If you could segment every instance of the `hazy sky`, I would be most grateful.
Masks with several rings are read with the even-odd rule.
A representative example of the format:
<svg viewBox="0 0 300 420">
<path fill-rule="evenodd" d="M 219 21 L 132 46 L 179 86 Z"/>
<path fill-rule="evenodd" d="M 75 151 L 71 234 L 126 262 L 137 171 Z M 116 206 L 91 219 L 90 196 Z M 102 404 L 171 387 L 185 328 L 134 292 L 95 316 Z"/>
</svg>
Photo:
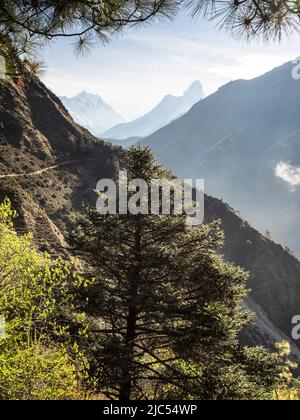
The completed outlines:
<svg viewBox="0 0 300 420">
<path fill-rule="evenodd" d="M 146 26 L 142 29 L 132 31 L 104 46 L 100 45 L 84 58 L 77 58 L 73 52 L 73 46 L 65 41 L 58 41 L 45 51 L 45 57 L 48 63 L 48 70 L 44 79 L 47 85 L 58 95 L 73 96 L 83 90 L 98 94 L 124 116 L 130 119 L 140 115 L 151 109 L 166 94 L 181 95 L 194 80 L 200 80 L 207 95 L 231 80 L 253 78 L 300 55 L 300 36 L 296 36 L 293 40 L 286 40 L 280 44 L 264 44 L 255 42 L 250 44 L 232 39 L 227 35 L 215 29 L 213 25 L 199 20 L 194 20 L 182 14 L 175 21 Z"/>
</svg>

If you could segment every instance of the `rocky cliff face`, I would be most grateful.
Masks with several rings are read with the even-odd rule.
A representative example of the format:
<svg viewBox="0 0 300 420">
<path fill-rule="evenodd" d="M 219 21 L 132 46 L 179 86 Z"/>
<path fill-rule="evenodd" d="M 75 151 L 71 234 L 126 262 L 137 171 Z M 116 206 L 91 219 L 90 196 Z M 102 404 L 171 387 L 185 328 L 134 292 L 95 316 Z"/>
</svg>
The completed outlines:
<svg viewBox="0 0 300 420">
<path fill-rule="evenodd" d="M 37 79 L 32 78 L 15 84 L 11 82 L 3 82 L 0 87 L 0 200 L 8 194 L 20 215 L 16 225 L 20 232 L 30 231 L 34 233 L 36 245 L 41 249 L 50 247 L 58 252 L 65 252 L 65 234 L 74 222 L 74 211 L 80 210 L 82 202 L 95 203 L 96 199 L 93 189 L 100 178 L 115 176 L 118 159 L 123 151 L 97 140 L 87 131 L 76 124 L 58 99 Z M 221 218 L 226 236 L 226 245 L 222 251 L 226 259 L 234 262 L 250 271 L 249 287 L 252 291 L 247 306 L 256 311 L 258 318 L 257 324 L 242 336 L 248 344 L 271 344 L 290 335 L 292 316 L 298 313 L 300 308 L 300 262 L 279 246 L 262 236 L 237 215 L 230 207 L 219 200 L 207 196 L 206 201 L 206 222 Z"/>
</svg>

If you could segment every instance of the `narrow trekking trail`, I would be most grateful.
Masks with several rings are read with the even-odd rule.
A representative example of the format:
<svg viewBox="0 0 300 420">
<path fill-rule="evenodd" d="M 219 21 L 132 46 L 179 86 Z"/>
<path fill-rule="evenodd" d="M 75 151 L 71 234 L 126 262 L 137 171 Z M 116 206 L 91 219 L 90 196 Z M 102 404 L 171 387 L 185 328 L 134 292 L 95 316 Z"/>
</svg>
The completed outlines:
<svg viewBox="0 0 300 420">
<path fill-rule="evenodd" d="M 0 179 L 12 178 L 31 177 L 36 176 L 55 169 L 64 166 L 74 163 L 78 163 L 83 161 L 81 160 L 72 160 L 68 161 L 62 162 L 61 163 L 44 168 L 33 172 L 25 173 L 15 173 L 0 175 Z"/>
</svg>

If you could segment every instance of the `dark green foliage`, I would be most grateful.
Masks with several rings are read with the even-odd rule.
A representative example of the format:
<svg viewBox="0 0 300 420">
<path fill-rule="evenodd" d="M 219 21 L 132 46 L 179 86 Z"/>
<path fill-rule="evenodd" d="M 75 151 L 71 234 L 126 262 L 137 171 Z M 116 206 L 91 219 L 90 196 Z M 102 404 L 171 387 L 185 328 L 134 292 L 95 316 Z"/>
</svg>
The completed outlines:
<svg viewBox="0 0 300 420">
<path fill-rule="evenodd" d="M 69 239 L 75 254 L 84 260 L 89 277 L 93 276 L 95 280 L 83 295 L 87 300 L 84 308 L 93 321 L 93 343 L 90 347 L 93 374 L 97 376 L 99 389 L 110 397 L 124 400 L 139 398 L 188 398 L 219 399 L 262 398 L 270 397 L 275 378 L 275 365 L 270 355 L 262 349 L 249 350 L 240 348 L 238 341 L 238 332 L 251 321 L 252 315 L 243 310 L 242 304 L 247 292 L 245 285 L 247 275 L 241 269 L 226 263 L 215 253 L 224 240 L 218 222 L 193 228 L 187 226 L 185 216 L 101 215 L 93 208 L 86 208 L 85 214 L 79 218 L 77 229 Z M 149 186 L 152 179 L 170 178 L 170 174 L 155 163 L 152 154 L 148 149 L 132 148 L 121 164 L 121 168 L 127 170 L 129 179 L 145 179 Z"/>
</svg>

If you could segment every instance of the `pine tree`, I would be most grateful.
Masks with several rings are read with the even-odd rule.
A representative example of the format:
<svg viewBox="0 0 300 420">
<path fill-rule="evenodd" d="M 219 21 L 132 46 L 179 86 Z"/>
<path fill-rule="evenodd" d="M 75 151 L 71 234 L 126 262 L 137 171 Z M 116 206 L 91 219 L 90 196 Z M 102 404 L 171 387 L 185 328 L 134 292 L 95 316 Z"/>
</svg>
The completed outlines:
<svg viewBox="0 0 300 420">
<path fill-rule="evenodd" d="M 92 319 L 93 342 L 90 348 L 93 374 L 97 376 L 100 390 L 111 398 L 128 399 L 185 398 L 225 399 L 244 398 L 266 398 L 270 396 L 275 374 L 274 361 L 266 351 L 259 349 L 252 351 L 240 348 L 238 341 L 238 332 L 249 323 L 252 316 L 244 311 L 242 305 L 247 293 L 245 283 L 247 276 L 241 269 L 224 262 L 216 253 L 223 241 L 223 235 L 218 222 L 197 227 L 187 227 L 185 215 L 101 215 L 96 209 L 87 207 L 70 239 L 73 250 L 86 264 L 87 275 L 94 277 L 94 282 L 83 295 L 86 299 L 85 310 Z M 147 149 L 132 148 L 121 163 L 122 169 L 128 170 L 128 180 L 144 179 L 150 187 L 151 180 L 161 178 L 172 179 L 169 173 L 156 164 L 151 151 Z"/>
<path fill-rule="evenodd" d="M 187 0 L 186 4 L 193 9 L 193 15 L 202 15 L 210 20 L 217 20 L 220 28 L 224 29 L 235 36 L 239 39 L 244 38 L 251 40 L 255 38 L 267 41 L 274 39 L 280 41 L 284 34 L 289 36 L 299 31 L 300 27 L 300 4 L 298 0 L 287 1 L 285 0 L 226 0 L 222 1 L 216 0 Z"/>
<path fill-rule="evenodd" d="M 125 28 L 135 26 L 158 19 L 170 18 L 174 16 L 179 7 L 180 2 L 176 0 L 124 0 L 104 1 L 100 0 L 88 1 L 83 0 L 73 1 L 51 0 L 36 0 L 32 1 L 22 0 L 0 0 L 0 54 L 7 59 L 7 74 L 16 76 L 24 72 L 24 68 L 35 68 L 40 59 L 35 58 L 44 44 L 55 39 L 67 38 L 75 40 L 75 52 L 81 54 L 88 48 L 94 46 L 97 40 L 105 42 L 117 33 L 121 33 Z"/>
<path fill-rule="evenodd" d="M 51 0 L 0 0 L 0 54 L 5 57 L 7 64 L 7 75 L 14 76 L 22 74 L 26 69 L 34 72 L 38 69 L 45 67 L 40 57 L 41 46 L 56 39 L 66 38 L 74 40 L 75 52 L 80 55 L 94 46 L 97 41 L 106 42 L 125 29 L 138 26 L 159 19 L 173 18 L 177 14 L 181 7 L 191 9 L 194 16 L 201 15 L 210 20 L 218 20 L 220 27 L 235 35 L 239 38 L 245 37 L 249 40 L 255 38 L 266 40 L 275 38 L 280 40 L 285 32 L 290 35 L 300 30 L 300 6 L 299 1 L 271 0 L 160 0 L 120 0 L 105 1 L 99 0 L 89 1 L 83 0 L 73 1 Z"/>
</svg>

